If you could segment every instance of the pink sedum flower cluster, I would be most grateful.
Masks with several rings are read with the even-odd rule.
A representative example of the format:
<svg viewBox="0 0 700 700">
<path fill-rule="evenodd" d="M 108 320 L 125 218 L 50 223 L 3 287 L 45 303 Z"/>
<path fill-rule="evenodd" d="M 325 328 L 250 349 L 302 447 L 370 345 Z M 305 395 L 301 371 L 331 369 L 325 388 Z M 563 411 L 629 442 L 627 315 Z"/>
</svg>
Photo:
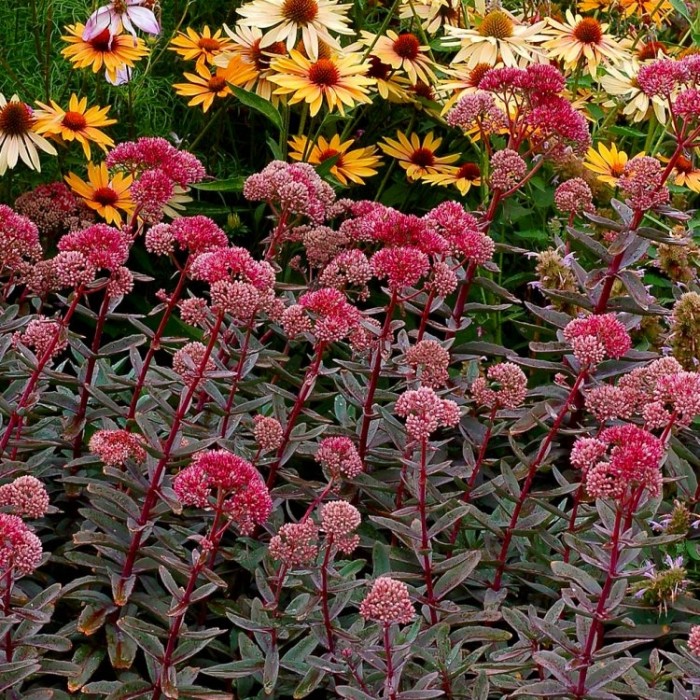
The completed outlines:
<svg viewBox="0 0 700 700">
<path fill-rule="evenodd" d="M 591 315 L 584 318 L 577 318 L 568 323 L 563 332 L 565 339 L 571 344 L 574 355 L 583 366 L 595 366 L 607 358 L 619 358 L 626 354 L 631 347 L 631 338 L 622 323 L 618 321 L 614 314 L 604 314 L 600 315 Z"/>
<path fill-rule="evenodd" d="M 402 624 L 409 624 L 415 617 L 415 612 L 407 586 L 402 582 L 387 576 L 377 578 L 373 583 L 370 590 L 360 605 L 360 613 L 364 618 L 386 625 L 395 623 Z"/>
<path fill-rule="evenodd" d="M 123 466 L 130 459 L 141 464 L 146 458 L 146 452 L 139 437 L 123 429 L 99 430 L 90 438 L 89 445 L 90 451 L 98 456 L 103 463 L 109 466 Z"/>
<path fill-rule="evenodd" d="M 522 405 L 527 395 L 527 377 L 519 367 L 513 363 L 507 362 L 494 365 L 487 370 L 486 377 L 478 377 L 472 384 L 470 390 L 473 397 L 477 404 L 489 408 L 506 408 L 515 409 Z"/>
<path fill-rule="evenodd" d="M 29 528 L 19 516 L 0 513 L 0 572 L 12 572 L 16 577 L 31 574 L 41 563 L 43 552 L 41 541 Z"/>
<path fill-rule="evenodd" d="M 225 450 L 221 449 L 206 451 L 198 454 L 190 465 L 181 471 L 174 479 L 173 488 L 178 498 L 183 504 L 200 508 L 212 508 L 219 493 L 223 498 L 221 509 L 236 525 L 243 535 L 251 534 L 256 527 L 266 522 L 272 510 L 272 500 L 262 477 L 251 463 Z"/>
<path fill-rule="evenodd" d="M 406 429 L 408 434 L 417 441 L 426 441 L 439 427 L 451 427 L 458 424 L 461 416 L 459 406 L 453 401 L 440 398 L 431 387 L 422 387 L 417 390 L 410 390 L 403 393 L 396 402 L 395 410 L 398 415 L 406 418 Z"/>
<path fill-rule="evenodd" d="M 49 496 L 42 482 L 30 475 L 15 478 L 11 483 L 0 485 L 0 507 L 9 507 L 15 515 L 28 518 L 35 519 L 43 517 L 49 508 Z"/>
<path fill-rule="evenodd" d="M 328 472 L 331 480 L 354 479 L 364 470 L 363 462 L 354 444 L 350 438 L 339 436 L 331 436 L 323 439 L 319 444 L 315 457 L 316 461 Z"/>
</svg>

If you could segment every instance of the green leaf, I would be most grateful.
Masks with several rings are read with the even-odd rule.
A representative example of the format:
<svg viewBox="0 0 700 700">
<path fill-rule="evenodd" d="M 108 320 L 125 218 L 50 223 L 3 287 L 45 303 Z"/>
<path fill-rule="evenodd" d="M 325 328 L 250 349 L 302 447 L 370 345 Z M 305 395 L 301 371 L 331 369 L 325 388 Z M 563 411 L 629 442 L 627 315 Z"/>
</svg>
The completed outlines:
<svg viewBox="0 0 700 700">
<path fill-rule="evenodd" d="M 197 183 L 192 185 L 193 188 L 202 191 L 225 192 L 242 192 L 246 177 L 238 175 L 230 178 Z"/>
<path fill-rule="evenodd" d="M 555 575 L 575 582 L 583 587 L 589 593 L 593 595 L 599 595 L 601 592 L 601 587 L 595 579 L 583 570 L 561 561 L 553 561 L 550 566 Z"/>
<path fill-rule="evenodd" d="M 124 617 L 117 622 L 117 626 L 127 635 L 134 640 L 139 647 L 148 655 L 159 661 L 164 657 L 164 647 L 157 635 L 160 630 L 137 619 L 132 617 Z"/>
<path fill-rule="evenodd" d="M 670 0 L 670 3 L 676 11 L 680 14 L 690 23 L 692 23 L 692 20 L 688 11 L 688 8 L 683 0 Z"/>
<path fill-rule="evenodd" d="M 256 94 L 236 86 L 231 86 L 232 93 L 239 99 L 241 103 L 253 110 L 258 112 L 267 118 L 277 129 L 281 131 L 283 127 L 282 117 L 276 108 L 269 102 Z"/>
</svg>

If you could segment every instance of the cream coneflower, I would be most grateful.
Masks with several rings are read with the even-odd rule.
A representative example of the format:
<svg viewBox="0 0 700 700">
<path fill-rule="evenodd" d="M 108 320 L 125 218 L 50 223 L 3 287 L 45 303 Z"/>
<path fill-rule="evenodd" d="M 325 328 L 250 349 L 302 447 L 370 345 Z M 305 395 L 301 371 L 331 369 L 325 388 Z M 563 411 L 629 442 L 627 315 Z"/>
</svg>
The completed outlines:
<svg viewBox="0 0 700 700">
<path fill-rule="evenodd" d="M 599 65 L 617 64 L 629 56 L 626 46 L 629 42 L 619 43 L 607 32 L 609 25 L 600 23 L 596 18 L 574 15 L 567 9 L 565 23 L 549 18 L 552 37 L 542 45 L 548 52 L 549 58 L 562 61 L 566 70 L 571 71 L 582 65 L 586 67 L 591 76 L 595 77 Z"/>
<path fill-rule="evenodd" d="M 133 180 L 133 176 L 122 173 L 116 173 L 111 179 L 105 163 L 98 165 L 89 162 L 87 167 L 88 177 L 87 182 L 71 172 L 65 177 L 65 181 L 84 201 L 86 205 L 100 216 L 109 224 L 122 225 L 122 218 L 120 211 L 129 214 L 133 213 L 134 209 L 129 190 Z"/>
<path fill-rule="evenodd" d="M 396 140 L 385 137 L 385 143 L 379 143 L 381 150 L 398 161 L 399 166 L 405 170 L 410 180 L 418 180 L 427 175 L 438 173 L 443 171 L 444 166 L 449 165 L 458 160 L 460 156 L 456 154 L 439 157 L 435 153 L 443 141 L 439 138 L 435 138 L 432 132 L 427 133 L 422 143 L 418 134 L 413 133 L 408 137 L 399 131 Z"/>
<path fill-rule="evenodd" d="M 347 186 L 349 181 L 358 184 L 364 184 L 364 180 L 377 174 L 376 167 L 382 162 L 374 146 L 352 149 L 353 139 L 341 142 L 339 135 L 335 134 L 328 140 L 320 136 L 311 148 L 308 147 L 308 139 L 304 136 L 294 136 L 289 143 L 292 149 L 289 154 L 290 158 L 299 161 L 303 160 L 311 164 L 318 165 L 332 158 L 338 158 L 330 169 L 330 173 L 342 184 Z"/>
<path fill-rule="evenodd" d="M 50 100 L 50 106 L 43 103 L 37 102 L 41 109 L 35 113 L 37 132 L 52 137 L 56 138 L 60 141 L 71 141 L 76 140 L 82 147 L 87 160 L 91 160 L 91 142 L 97 144 L 105 153 L 108 148 L 114 146 L 114 141 L 98 128 L 114 124 L 118 121 L 107 117 L 110 107 L 87 107 L 87 97 L 79 98 L 74 94 L 70 97 L 67 111 L 61 108 L 54 100 Z"/>
<path fill-rule="evenodd" d="M 645 120 L 649 115 L 650 108 L 653 108 L 655 116 L 660 123 L 666 123 L 666 104 L 661 97 L 655 96 L 651 98 L 644 93 L 637 81 L 637 77 L 639 70 L 639 65 L 633 61 L 624 61 L 618 67 L 606 67 L 606 74 L 599 78 L 599 82 L 607 94 L 618 99 L 611 99 L 602 104 L 607 108 L 617 107 L 618 103 L 623 104 L 622 114 L 634 122 Z"/>
<path fill-rule="evenodd" d="M 13 169 L 20 160 L 31 169 L 40 170 L 39 150 L 52 155 L 57 155 L 56 149 L 42 136 L 35 131 L 35 118 L 31 108 L 19 99 L 17 95 L 13 95 L 9 101 L 0 93 L 0 175 L 4 175 L 8 168 Z"/>
<path fill-rule="evenodd" d="M 362 60 L 362 55 L 354 53 L 311 61 L 296 50 L 291 50 L 290 56 L 274 59 L 271 65 L 272 74 L 269 80 L 279 86 L 274 93 L 290 96 L 290 105 L 304 101 L 310 105 L 310 116 L 316 116 L 325 100 L 329 110 L 337 109 L 343 116 L 345 107 L 353 108 L 356 103 L 371 103 L 366 89 L 375 82 L 366 75 L 369 65 Z"/>
<path fill-rule="evenodd" d="M 224 29 L 231 42 L 231 49 L 214 58 L 214 64 L 228 70 L 232 57 L 239 57 L 252 66 L 255 72 L 241 87 L 249 91 L 253 91 L 260 96 L 276 105 L 280 102 L 280 97 L 273 92 L 276 86 L 268 80 L 270 73 L 270 63 L 274 57 L 287 55 L 286 45 L 282 42 L 277 42 L 262 48 L 260 46 L 263 35 L 262 31 L 256 27 L 250 27 L 237 25 L 233 31 L 225 24 Z"/>
<path fill-rule="evenodd" d="M 613 143 L 608 147 L 601 143 L 596 147 L 589 147 L 584 164 L 586 168 L 597 174 L 597 179 L 614 187 L 616 186 L 621 175 L 623 174 L 625 166 L 629 159 L 627 152 L 618 150 L 617 146 Z M 644 155 L 643 152 L 637 155 Z"/>
<path fill-rule="evenodd" d="M 375 37 L 367 32 L 363 32 L 366 42 L 374 44 L 372 52 L 379 60 L 388 65 L 394 70 L 403 70 L 414 84 L 419 80 L 429 84 L 434 82 L 436 78 L 432 69 L 433 63 L 427 54 L 429 47 L 423 45 L 413 33 L 407 32 L 399 34 L 389 29 L 385 36 L 378 37 L 375 43 Z"/>
<path fill-rule="evenodd" d="M 285 42 L 289 51 L 293 49 L 300 33 L 307 55 L 314 61 L 319 55 L 319 42 L 321 41 L 338 50 L 340 46 L 331 33 L 350 35 L 355 32 L 348 26 L 350 20 L 344 15 L 352 4 L 338 4 L 333 0 L 254 0 L 237 9 L 242 18 L 239 25 L 267 29 L 260 44 L 262 48 L 278 42 Z"/>
<path fill-rule="evenodd" d="M 507 66 L 515 67 L 523 63 L 541 62 L 545 60 L 544 53 L 537 45 L 548 38 L 545 32 L 547 24 L 543 21 L 528 25 L 518 23 L 513 16 L 502 10 L 492 10 L 482 20 L 477 29 L 465 29 L 448 26 L 444 28 L 447 35 L 444 41 L 446 47 L 459 45 L 460 49 L 451 64 L 456 64 L 466 62 L 468 67 L 472 68 L 481 63 L 494 65 L 500 60 Z"/>
<path fill-rule="evenodd" d="M 232 42 L 226 37 L 222 37 L 222 30 L 218 29 L 213 35 L 209 26 L 204 26 L 200 34 L 188 26 L 184 32 L 180 32 L 171 40 L 169 49 L 173 51 L 186 60 L 196 60 L 198 66 L 203 66 L 214 62 L 215 57 L 231 48 Z"/>
<path fill-rule="evenodd" d="M 463 17 L 462 10 L 459 0 L 404 0 L 401 5 L 399 17 L 403 19 L 409 19 L 418 18 L 424 31 L 430 35 L 436 33 L 443 25 L 460 26 Z"/>
<path fill-rule="evenodd" d="M 481 172 L 479 167 L 476 163 L 468 162 L 458 167 L 445 166 L 442 172 L 424 175 L 422 180 L 433 185 L 448 187 L 453 185 L 463 197 L 468 193 L 472 186 L 481 186 Z"/>
<path fill-rule="evenodd" d="M 104 67 L 107 79 L 114 83 L 117 81 L 119 71 L 133 68 L 136 62 L 149 53 L 142 39 L 123 34 L 111 35 L 107 28 L 91 39 L 86 41 L 81 38 L 85 28 L 83 24 L 76 24 L 67 27 L 68 34 L 61 38 L 71 45 L 62 50 L 61 54 L 66 58 L 77 68 L 90 68 L 96 73 Z"/>
</svg>

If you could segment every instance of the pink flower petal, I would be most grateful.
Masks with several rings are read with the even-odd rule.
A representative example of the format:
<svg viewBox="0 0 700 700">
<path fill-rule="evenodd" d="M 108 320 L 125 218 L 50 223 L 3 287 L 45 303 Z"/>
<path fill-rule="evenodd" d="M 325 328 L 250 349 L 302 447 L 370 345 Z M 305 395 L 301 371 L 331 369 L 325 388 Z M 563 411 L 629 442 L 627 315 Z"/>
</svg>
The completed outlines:
<svg viewBox="0 0 700 700">
<path fill-rule="evenodd" d="M 147 33 L 156 35 L 160 33 L 160 26 L 153 12 L 147 8 L 141 7 L 130 6 L 127 10 L 126 14 L 134 25 L 143 31 Z"/>
</svg>

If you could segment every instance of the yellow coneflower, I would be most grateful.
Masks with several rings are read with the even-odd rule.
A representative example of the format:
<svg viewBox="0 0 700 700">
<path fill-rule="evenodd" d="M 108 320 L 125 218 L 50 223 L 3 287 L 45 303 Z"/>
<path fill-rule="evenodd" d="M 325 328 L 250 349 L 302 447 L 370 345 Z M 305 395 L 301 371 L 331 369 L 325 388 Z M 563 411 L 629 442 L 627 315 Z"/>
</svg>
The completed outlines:
<svg viewBox="0 0 700 700">
<path fill-rule="evenodd" d="M 116 82 L 118 72 L 126 68 L 131 70 L 138 61 L 149 53 L 143 41 L 130 35 L 117 34 L 112 36 L 107 29 L 91 39 L 86 41 L 81 38 L 85 28 L 83 24 L 77 24 L 66 27 L 68 34 L 61 38 L 71 45 L 61 51 L 62 55 L 70 61 L 76 68 L 90 68 L 96 73 L 104 67 L 109 81 Z"/>
<path fill-rule="evenodd" d="M 287 50 L 292 51 L 300 33 L 307 55 L 314 61 L 319 55 L 319 43 L 322 42 L 335 49 L 340 50 L 340 46 L 331 33 L 350 35 L 355 32 L 349 27 L 349 20 L 344 13 L 353 5 L 349 4 L 339 4 L 333 0 L 254 0 L 237 9 L 242 18 L 237 24 L 269 30 L 263 34 L 261 49 L 277 42 L 286 42 Z"/>
<path fill-rule="evenodd" d="M 473 186 L 481 186 L 481 172 L 479 167 L 476 163 L 468 162 L 458 167 L 446 166 L 441 172 L 424 175 L 422 180 L 431 184 L 445 187 L 452 186 L 456 187 L 462 196 L 466 195 Z"/>
<path fill-rule="evenodd" d="M 349 150 L 354 143 L 352 139 L 342 142 L 337 134 L 328 140 L 320 136 L 310 149 L 308 145 L 308 139 L 304 136 L 294 136 L 289 143 L 292 149 L 289 154 L 290 158 L 299 161 L 304 160 L 311 164 L 318 165 L 331 158 L 337 157 L 336 161 L 331 168 L 330 173 L 342 184 L 347 186 L 349 181 L 358 184 L 364 184 L 364 180 L 377 174 L 376 166 L 381 162 L 375 147 L 366 147 Z"/>
<path fill-rule="evenodd" d="M 290 104 L 295 104 L 303 101 L 309 104 L 311 116 L 316 116 L 325 100 L 330 111 L 336 109 L 343 115 L 345 107 L 353 107 L 358 103 L 371 103 L 366 90 L 375 81 L 365 75 L 369 67 L 358 53 L 349 53 L 345 55 L 319 59 L 315 61 L 310 60 L 297 51 L 292 49 L 290 56 L 274 59 L 271 65 L 273 73 L 268 79 L 280 87 L 275 90 L 276 94 L 290 96 Z"/>
<path fill-rule="evenodd" d="M 436 152 L 442 142 L 441 138 L 435 138 L 432 132 L 427 133 L 422 142 L 418 134 L 412 133 L 409 138 L 401 132 L 397 132 L 398 141 L 385 136 L 384 143 L 379 143 L 380 148 L 388 155 L 396 159 L 400 167 L 406 171 L 409 180 L 417 180 L 427 175 L 438 173 L 443 171 L 444 166 L 452 164 L 459 159 L 459 154 L 437 157 Z"/>
<path fill-rule="evenodd" d="M 120 212 L 130 214 L 134 212 L 134 207 L 129 190 L 133 180 L 133 176 L 122 173 L 116 173 L 111 179 L 105 163 L 98 165 L 89 162 L 87 167 L 88 177 L 87 182 L 71 172 L 64 178 L 67 183 L 84 201 L 86 205 L 100 216 L 109 224 L 121 225 L 122 219 Z"/>
<path fill-rule="evenodd" d="M 195 66 L 196 74 L 185 72 L 184 77 L 190 82 L 174 84 L 173 87 L 178 95 L 191 98 L 187 106 L 194 106 L 201 105 L 205 113 L 210 109 L 215 98 L 222 98 L 232 94 L 229 84 L 240 85 L 251 79 L 255 74 L 254 68 L 238 56 L 233 56 L 229 61 L 226 68 L 217 68 L 213 75 L 207 65 L 199 65 Z"/>
<path fill-rule="evenodd" d="M 91 160 L 91 142 L 97 144 L 104 152 L 114 145 L 114 141 L 98 128 L 115 124 L 117 120 L 106 117 L 111 107 L 87 107 L 87 97 L 79 98 L 74 94 L 70 97 L 67 111 L 61 108 L 54 100 L 50 100 L 50 106 L 38 101 L 37 103 L 41 109 L 35 112 L 37 132 L 55 138 L 60 141 L 71 141 L 76 140 L 82 147 L 87 160 Z"/>
<path fill-rule="evenodd" d="M 588 169 L 597 174 L 597 179 L 612 186 L 617 186 L 618 181 L 624 170 L 625 166 L 629 159 L 626 152 L 618 150 L 617 146 L 613 143 L 608 147 L 601 143 L 596 147 L 590 147 L 583 165 Z M 641 153 L 637 155 L 645 155 Z"/>
<path fill-rule="evenodd" d="M 584 65 L 592 77 L 595 77 L 599 64 L 616 64 L 629 57 L 628 51 L 623 43 L 619 43 L 607 32 L 609 25 L 600 23 L 596 18 L 574 15 L 568 9 L 565 24 L 551 18 L 548 19 L 553 37 L 543 44 L 551 59 L 561 60 L 566 70 L 572 70 L 580 65 Z"/>
<path fill-rule="evenodd" d="M 458 45 L 460 49 L 451 64 L 466 62 L 468 67 L 472 68 L 479 64 L 495 65 L 500 59 L 506 66 L 517 66 L 523 63 L 541 62 L 545 61 L 543 52 L 537 45 L 548 38 L 545 32 L 546 22 L 538 22 L 531 25 L 519 24 L 514 17 L 503 10 L 492 10 L 482 20 L 477 29 L 464 29 L 456 27 L 446 26 L 446 38 L 443 43 L 446 47 Z"/>
<path fill-rule="evenodd" d="M 671 180 L 675 185 L 685 187 L 696 193 L 700 192 L 700 169 L 694 163 L 692 158 L 682 155 L 677 160 L 671 174 Z M 660 156 L 659 160 L 667 163 L 669 158 Z"/>
<path fill-rule="evenodd" d="M 213 64 L 216 57 L 232 47 L 232 42 L 226 37 L 222 36 L 222 30 L 218 29 L 212 36 L 211 29 L 205 25 L 200 33 L 189 27 L 183 32 L 179 32 L 170 42 L 169 50 L 173 51 L 186 60 L 196 60 L 198 66 L 203 66 Z"/>
<path fill-rule="evenodd" d="M 36 132 L 36 121 L 30 107 L 19 99 L 17 95 L 13 95 L 9 101 L 0 93 L 0 175 L 4 175 L 7 169 L 13 169 L 20 160 L 31 169 L 41 171 L 38 149 L 51 155 L 56 155 L 56 149 L 42 136 Z"/>
<path fill-rule="evenodd" d="M 652 21 L 658 26 L 669 20 L 674 13 L 674 8 L 669 0 L 618 0 L 626 18 L 633 17 L 642 22 Z"/>
</svg>

